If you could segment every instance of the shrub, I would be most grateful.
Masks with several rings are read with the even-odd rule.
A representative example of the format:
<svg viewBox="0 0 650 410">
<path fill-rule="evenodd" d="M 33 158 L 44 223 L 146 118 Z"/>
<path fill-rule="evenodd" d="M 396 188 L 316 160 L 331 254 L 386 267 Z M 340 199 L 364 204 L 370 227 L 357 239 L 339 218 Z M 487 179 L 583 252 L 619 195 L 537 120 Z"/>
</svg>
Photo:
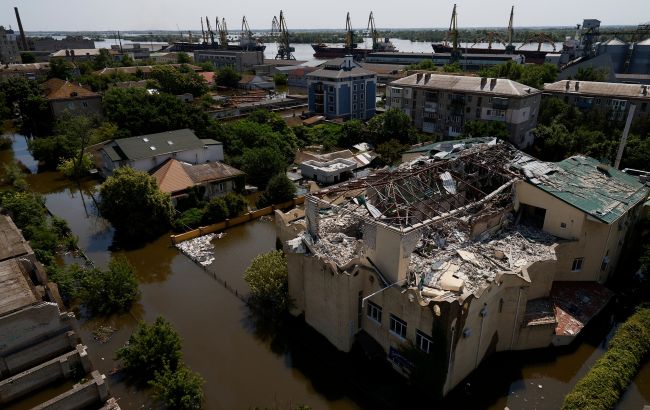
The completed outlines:
<svg viewBox="0 0 650 410">
<path fill-rule="evenodd" d="M 599 359 L 585 376 L 578 382 L 574 388 L 565 398 L 562 408 L 566 410 L 579 409 L 613 409 L 650 352 L 650 308 L 641 308 L 623 323 L 610 342 L 607 352 Z"/>
<path fill-rule="evenodd" d="M 288 311 L 291 306 L 291 302 L 288 292 L 288 270 L 287 261 L 282 251 L 272 251 L 267 253 L 261 254 L 254 258 L 250 265 L 244 273 L 244 278 L 251 290 L 249 302 L 253 307 L 257 308 L 262 312 L 268 313 L 274 316 Z"/>
<path fill-rule="evenodd" d="M 223 221 L 227 218 L 229 214 L 227 206 L 223 198 L 214 198 L 209 201 L 204 210 L 203 223 L 207 225 L 212 224 Z"/>
<path fill-rule="evenodd" d="M 189 228 L 195 228 L 201 225 L 203 220 L 205 216 L 205 210 L 202 208 L 191 208 L 181 213 L 183 214 L 174 222 L 174 228 L 178 231 L 183 231 Z"/>
<path fill-rule="evenodd" d="M 142 322 L 139 327 L 130 337 L 127 345 L 117 350 L 117 358 L 123 361 L 124 369 L 130 377 L 139 382 L 148 382 L 155 377 L 156 372 L 163 372 L 167 370 L 174 371 L 178 368 L 181 358 L 181 340 L 179 336 L 169 323 L 160 316 L 150 325 Z"/>
<path fill-rule="evenodd" d="M 261 208 L 270 205 L 283 203 L 293 199 L 296 193 L 296 187 L 292 181 L 287 177 L 285 173 L 280 173 L 271 178 L 265 191 L 261 197 L 258 204 Z"/>
<path fill-rule="evenodd" d="M 57 166 L 57 170 L 63 174 L 66 177 L 70 179 L 87 175 L 94 165 L 92 160 L 88 154 L 84 154 L 80 163 L 77 165 L 78 158 L 74 158 L 62 159 Z"/>
<path fill-rule="evenodd" d="M 204 381 L 201 376 L 193 372 L 185 366 L 180 366 L 175 372 L 170 370 L 168 366 L 161 372 L 156 372 L 155 379 L 149 382 L 153 389 L 153 395 L 156 400 L 168 408 L 184 410 L 199 409 L 202 407 L 203 397 L 202 385 Z"/>
<path fill-rule="evenodd" d="M 228 211 L 228 218 L 232 218 L 238 216 L 248 209 L 248 203 L 246 199 L 243 195 L 239 194 L 231 193 L 227 193 L 223 198 Z"/>
<path fill-rule="evenodd" d="M 104 271 L 97 269 L 93 269 L 86 272 L 81 279 L 81 288 L 79 291 L 79 295 L 82 301 L 95 313 L 103 315 L 107 315 L 112 313 L 128 311 L 133 303 L 137 298 L 139 294 L 138 287 L 138 282 L 135 275 L 133 266 L 123 257 L 119 257 L 112 259 L 109 263 L 108 269 Z"/>
<path fill-rule="evenodd" d="M 273 76 L 273 79 L 276 86 L 284 86 L 288 84 L 288 77 L 286 74 L 278 73 Z"/>
</svg>

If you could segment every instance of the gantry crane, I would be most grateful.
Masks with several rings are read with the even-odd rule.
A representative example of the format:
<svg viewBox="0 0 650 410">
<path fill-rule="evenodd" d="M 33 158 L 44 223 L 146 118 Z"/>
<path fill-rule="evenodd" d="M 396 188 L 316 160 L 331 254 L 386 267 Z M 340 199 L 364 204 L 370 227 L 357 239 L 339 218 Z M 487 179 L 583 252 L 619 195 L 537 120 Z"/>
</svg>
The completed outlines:
<svg viewBox="0 0 650 410">
<path fill-rule="evenodd" d="M 348 11 L 346 19 L 346 29 L 345 44 L 345 48 L 349 50 L 356 47 L 356 43 L 354 41 L 354 31 L 353 31 L 350 17 L 350 13 Z"/>
<path fill-rule="evenodd" d="M 215 42 L 214 37 L 214 33 L 212 30 L 208 17 L 206 15 L 206 24 L 207 32 L 210 38 L 210 44 L 214 46 Z"/>
<path fill-rule="evenodd" d="M 456 4 L 454 4 L 449 29 L 446 35 L 445 41 L 448 46 L 450 38 L 452 42 L 451 61 L 456 61 L 460 58 L 461 54 L 459 48 L 459 33 L 457 25 L 457 17 Z"/>
<path fill-rule="evenodd" d="M 204 29 L 203 17 L 201 17 L 201 24 L 202 42 L 203 44 L 207 44 L 207 37 L 206 33 Z"/>
<path fill-rule="evenodd" d="M 278 49 L 277 54 L 275 58 L 285 60 L 296 60 L 292 53 L 296 49 L 290 46 L 289 37 L 289 33 L 287 27 L 286 21 L 283 14 L 282 9 L 280 12 L 279 19 L 274 17 L 272 24 L 272 34 L 275 34 L 277 31 L 278 41 Z"/>
<path fill-rule="evenodd" d="M 226 49 L 228 48 L 228 31 L 226 21 L 223 17 L 220 23 L 218 18 L 217 16 L 216 21 L 216 25 L 217 23 L 216 29 L 218 33 L 220 47 Z"/>
<path fill-rule="evenodd" d="M 250 28 L 245 16 L 243 16 L 242 23 L 240 38 L 240 46 L 244 49 L 248 50 L 255 46 L 257 42 L 256 41 Z"/>
<path fill-rule="evenodd" d="M 507 43 L 505 48 L 506 52 L 506 54 L 514 54 L 515 48 L 513 44 L 514 34 L 514 28 L 513 24 L 514 16 L 514 4 L 511 8 L 511 10 L 508 27 L 507 30 Z"/>
<path fill-rule="evenodd" d="M 377 31 L 373 14 L 371 10 L 369 17 L 367 28 L 367 30 L 372 40 L 372 47 L 373 51 L 377 51 L 379 47 L 379 36 Z"/>
</svg>

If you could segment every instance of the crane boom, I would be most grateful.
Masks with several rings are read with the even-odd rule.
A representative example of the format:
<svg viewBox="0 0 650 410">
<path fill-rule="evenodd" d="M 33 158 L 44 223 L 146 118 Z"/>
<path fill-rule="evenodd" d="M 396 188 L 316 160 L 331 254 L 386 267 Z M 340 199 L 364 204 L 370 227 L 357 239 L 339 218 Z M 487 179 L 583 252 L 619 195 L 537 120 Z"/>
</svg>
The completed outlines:
<svg viewBox="0 0 650 410">
<path fill-rule="evenodd" d="M 368 31 L 372 39 L 372 49 L 376 51 L 379 47 L 379 43 L 378 32 L 377 32 L 373 13 L 371 10 L 370 14 L 367 27 L 367 31 Z"/>
<path fill-rule="evenodd" d="M 515 46 L 513 45 L 514 31 L 514 24 L 513 26 L 514 18 L 514 4 L 511 8 L 511 10 L 508 27 L 507 30 L 507 37 L 506 54 L 513 54 L 515 50 Z"/>
<path fill-rule="evenodd" d="M 354 38 L 354 33 L 352 29 L 352 26 L 350 17 L 350 13 L 348 11 L 346 19 L 346 28 L 345 47 L 349 50 L 355 47 Z"/>
<path fill-rule="evenodd" d="M 221 47 L 223 48 L 227 48 L 228 46 L 228 31 L 226 22 L 225 18 L 222 18 L 221 24 L 218 28 L 219 42 Z M 217 19 L 217 24 L 219 24 L 218 21 Z"/>
<path fill-rule="evenodd" d="M 276 28 L 278 33 L 278 51 L 275 59 L 291 60 L 296 60 L 292 53 L 295 49 L 290 46 L 289 37 L 289 33 L 287 27 L 286 21 L 284 17 L 283 10 L 280 11 L 279 20 L 274 17 L 273 24 Z"/>
<path fill-rule="evenodd" d="M 451 37 L 452 41 L 452 45 L 451 60 L 454 61 L 458 60 L 460 57 L 460 52 L 458 47 L 459 45 L 459 33 L 457 25 L 457 6 L 455 3 L 453 9 L 448 33 L 448 37 Z"/>
<path fill-rule="evenodd" d="M 210 42 L 212 46 L 213 45 L 215 44 L 214 37 L 214 33 L 212 30 L 208 17 L 206 15 L 206 21 L 207 31 L 210 38 Z"/>
</svg>

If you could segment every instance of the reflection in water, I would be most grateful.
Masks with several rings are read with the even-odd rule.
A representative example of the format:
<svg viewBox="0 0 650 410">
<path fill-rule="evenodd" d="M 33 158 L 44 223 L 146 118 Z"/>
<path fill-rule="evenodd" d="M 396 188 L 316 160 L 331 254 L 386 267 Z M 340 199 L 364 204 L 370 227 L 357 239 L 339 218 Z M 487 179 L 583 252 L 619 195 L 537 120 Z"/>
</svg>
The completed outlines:
<svg viewBox="0 0 650 410">
<path fill-rule="evenodd" d="M 386 360 L 370 361 L 357 352 L 345 355 L 337 351 L 321 336 L 298 319 L 285 322 L 278 328 L 253 315 L 244 304 L 203 270 L 171 246 L 168 237 L 164 236 L 140 249 L 112 251 L 114 229 L 97 214 L 92 197 L 97 181 L 86 181 L 78 185 L 69 182 L 56 173 L 47 172 L 29 176 L 28 181 L 33 188 L 46 195 L 46 204 L 51 212 L 67 220 L 81 247 L 98 267 L 105 267 L 113 252 L 124 255 L 135 267 L 140 283 L 141 297 L 130 313 L 103 318 L 88 319 L 81 317 L 80 333 L 98 370 L 108 375 L 112 393 L 125 410 L 151 406 L 147 394 L 128 386 L 112 374 L 117 366 L 113 353 L 125 343 L 140 320 L 150 322 L 160 315 L 169 320 L 182 337 L 184 361 L 205 378 L 206 409 L 236 409 L 307 404 L 316 409 L 401 408 L 415 403 L 407 403 L 405 397 L 418 398 L 409 393 L 404 380 L 389 370 Z M 606 316 L 601 327 L 593 327 L 583 342 L 563 351 L 547 350 L 493 355 L 467 381 L 471 386 L 462 385 L 436 407 L 449 408 L 558 408 L 565 394 L 602 353 L 601 338 L 611 326 Z M 217 275 L 240 293 L 249 293 L 242 276 L 252 257 L 275 248 L 274 222 L 260 220 L 230 229 L 225 237 L 215 240 L 215 261 L 209 268 L 210 273 Z M 645 365 L 625 395 L 618 409 L 638 409 L 648 402 L 650 394 L 650 365 Z M 117 329 L 105 344 L 94 340 L 93 333 L 100 325 Z M 4 162 L 12 158 L 11 151 L 0 151 L 0 160 Z M 16 138 L 14 144 L 20 147 L 24 139 Z"/>
</svg>

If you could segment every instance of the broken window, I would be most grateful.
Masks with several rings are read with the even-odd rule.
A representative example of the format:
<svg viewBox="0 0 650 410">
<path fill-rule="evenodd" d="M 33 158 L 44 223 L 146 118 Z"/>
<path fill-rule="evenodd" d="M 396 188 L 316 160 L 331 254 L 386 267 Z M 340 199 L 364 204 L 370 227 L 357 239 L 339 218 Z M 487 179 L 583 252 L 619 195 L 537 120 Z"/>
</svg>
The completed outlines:
<svg viewBox="0 0 650 410">
<path fill-rule="evenodd" d="M 531 226 L 538 229 L 543 229 L 546 212 L 546 209 L 537 207 L 530 205 L 526 204 L 522 204 L 521 208 L 522 216 L 522 221 Z"/>
<path fill-rule="evenodd" d="M 381 324 L 382 316 L 382 308 L 374 303 L 372 302 L 368 302 L 367 311 L 367 316 L 375 321 L 380 324 Z"/>
<path fill-rule="evenodd" d="M 407 338 L 406 337 L 407 323 L 391 313 L 390 318 L 390 331 L 397 336 L 403 339 Z"/>
<path fill-rule="evenodd" d="M 579 258 L 575 258 L 572 264 L 572 270 L 573 272 L 577 272 L 581 271 L 584 260 L 583 256 Z"/>
<path fill-rule="evenodd" d="M 431 338 L 423 332 L 418 329 L 416 329 L 416 344 L 418 348 L 422 351 L 426 353 L 429 353 L 433 342 Z"/>
</svg>

